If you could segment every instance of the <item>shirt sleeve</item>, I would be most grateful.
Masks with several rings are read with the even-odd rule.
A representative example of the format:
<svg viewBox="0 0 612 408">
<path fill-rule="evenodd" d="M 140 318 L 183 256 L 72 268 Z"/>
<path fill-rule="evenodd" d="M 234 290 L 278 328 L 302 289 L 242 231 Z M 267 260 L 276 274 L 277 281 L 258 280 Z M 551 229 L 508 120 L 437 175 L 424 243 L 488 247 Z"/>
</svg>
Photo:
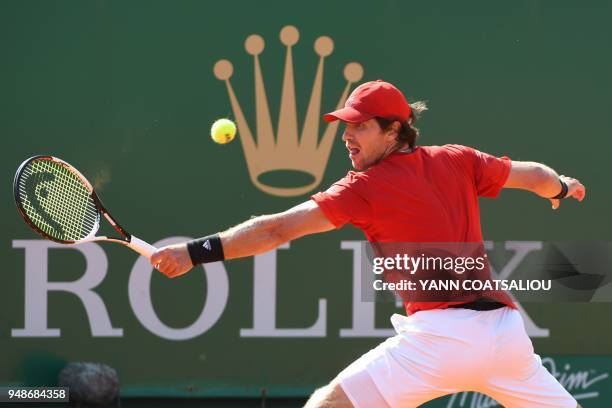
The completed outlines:
<svg viewBox="0 0 612 408">
<path fill-rule="evenodd" d="M 475 180 L 478 193 L 479 196 L 494 198 L 498 196 L 508 178 L 511 166 L 511 159 L 505 156 L 497 157 L 474 149 L 476 157 L 474 165 L 475 171 Z"/>
<path fill-rule="evenodd" d="M 483 197 L 496 198 L 499 194 L 509 175 L 511 167 L 511 159 L 505 156 L 497 157 L 466 146 L 454 145 L 452 147 L 461 151 L 470 166 L 468 166 L 473 172 L 473 176 L 474 182 L 478 195 Z"/>
<path fill-rule="evenodd" d="M 347 223 L 351 223 L 357 227 L 362 227 L 366 226 L 371 214 L 371 208 L 363 193 L 359 191 L 359 186 L 362 182 L 356 173 L 350 172 L 347 176 L 335 183 L 325 191 L 316 193 L 310 197 L 315 201 L 329 220 L 336 228 L 340 228 Z"/>
</svg>

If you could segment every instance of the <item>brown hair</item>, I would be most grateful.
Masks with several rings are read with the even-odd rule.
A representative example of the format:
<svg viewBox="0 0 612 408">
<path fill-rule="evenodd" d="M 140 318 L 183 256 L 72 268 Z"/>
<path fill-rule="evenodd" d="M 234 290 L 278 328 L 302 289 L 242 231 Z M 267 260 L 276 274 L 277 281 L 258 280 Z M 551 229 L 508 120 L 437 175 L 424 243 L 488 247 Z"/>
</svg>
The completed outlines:
<svg viewBox="0 0 612 408">
<path fill-rule="evenodd" d="M 417 101 L 410 104 L 411 110 L 411 114 L 408 120 L 404 122 L 400 122 L 401 126 L 398 132 L 397 140 L 401 143 L 407 143 L 410 149 L 414 149 L 416 143 L 416 139 L 420 136 L 418 128 L 414 127 L 414 123 L 424 111 L 428 110 L 428 108 L 425 101 Z M 376 121 L 383 131 L 387 131 L 396 120 L 383 118 L 379 117 L 375 117 Z"/>
</svg>

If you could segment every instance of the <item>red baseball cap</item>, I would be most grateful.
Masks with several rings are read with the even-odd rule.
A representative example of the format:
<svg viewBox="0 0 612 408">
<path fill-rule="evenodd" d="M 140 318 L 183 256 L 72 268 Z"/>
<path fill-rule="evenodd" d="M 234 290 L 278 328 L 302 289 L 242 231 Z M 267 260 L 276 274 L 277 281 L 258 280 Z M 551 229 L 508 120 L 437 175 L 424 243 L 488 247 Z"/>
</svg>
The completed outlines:
<svg viewBox="0 0 612 408">
<path fill-rule="evenodd" d="M 393 85 L 387 82 L 379 80 L 364 83 L 360 85 L 351 93 L 346 102 L 344 107 L 323 116 L 324 120 L 328 122 L 332 122 L 336 120 L 340 120 L 351 123 L 359 123 L 376 117 L 380 117 L 391 120 L 397 120 L 403 122 L 407 121 L 411 114 L 411 108 L 402 92 Z"/>
</svg>

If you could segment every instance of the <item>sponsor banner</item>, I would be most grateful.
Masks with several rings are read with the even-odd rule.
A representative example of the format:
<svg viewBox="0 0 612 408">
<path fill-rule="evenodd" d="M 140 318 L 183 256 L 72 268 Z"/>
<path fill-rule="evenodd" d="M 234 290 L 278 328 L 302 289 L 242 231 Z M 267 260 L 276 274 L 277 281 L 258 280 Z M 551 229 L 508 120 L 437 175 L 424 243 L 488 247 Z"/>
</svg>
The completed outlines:
<svg viewBox="0 0 612 408">
<path fill-rule="evenodd" d="M 587 357 L 565 356 L 542 356 L 542 363 L 547 369 L 583 407 L 606 407 L 612 405 L 612 385 L 610 375 L 612 371 L 612 361 L 610 357 L 594 356 Z M 465 392 L 434 400 L 423 407 L 440 408 L 487 408 L 500 406 L 496 401 L 482 394 L 474 392 Z"/>
</svg>

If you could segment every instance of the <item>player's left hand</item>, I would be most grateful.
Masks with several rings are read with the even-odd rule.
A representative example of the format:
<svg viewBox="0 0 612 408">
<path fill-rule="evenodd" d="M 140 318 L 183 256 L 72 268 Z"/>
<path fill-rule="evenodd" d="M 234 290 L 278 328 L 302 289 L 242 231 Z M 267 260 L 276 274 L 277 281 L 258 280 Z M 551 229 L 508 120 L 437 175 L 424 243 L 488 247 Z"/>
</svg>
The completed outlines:
<svg viewBox="0 0 612 408">
<path fill-rule="evenodd" d="M 169 278 L 177 277 L 190 271 L 193 266 L 187 247 L 187 243 L 181 243 L 179 244 L 171 245 L 160 248 L 151 256 L 150 261 L 153 266 Z"/>
</svg>

